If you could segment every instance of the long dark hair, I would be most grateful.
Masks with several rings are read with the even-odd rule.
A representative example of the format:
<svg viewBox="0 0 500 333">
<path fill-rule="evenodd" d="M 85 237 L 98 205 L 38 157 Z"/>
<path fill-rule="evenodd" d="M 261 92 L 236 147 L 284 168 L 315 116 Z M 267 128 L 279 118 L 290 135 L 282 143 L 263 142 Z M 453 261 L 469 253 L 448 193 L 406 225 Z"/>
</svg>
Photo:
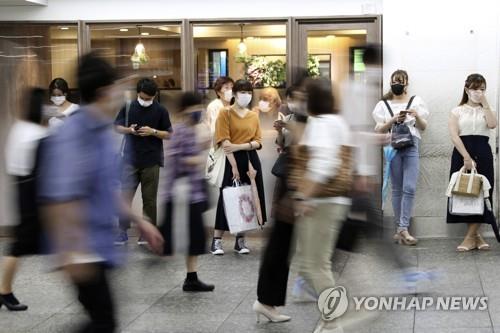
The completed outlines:
<svg viewBox="0 0 500 333">
<path fill-rule="evenodd" d="M 392 73 L 390 83 L 395 82 L 400 83 L 406 85 L 408 84 L 409 78 L 408 74 L 405 70 L 401 70 L 399 69 Z M 384 96 L 383 94 L 383 99 L 390 100 L 394 99 L 394 95 L 391 89 L 389 89 L 389 90 Z"/>
<path fill-rule="evenodd" d="M 25 109 L 22 119 L 36 124 L 42 124 L 42 113 L 44 101 L 46 97 L 45 90 L 40 88 L 34 87 L 36 88 L 31 88 L 27 91 L 28 97 L 27 102 L 25 105 Z"/>
<path fill-rule="evenodd" d="M 460 103 L 459 104 L 460 106 L 465 104 L 467 103 L 469 99 L 467 93 L 466 94 L 466 89 L 477 89 L 484 85 L 485 89 L 486 87 L 486 81 L 484 77 L 480 74 L 474 73 L 476 74 L 470 74 L 466 79 L 463 91 L 463 95 Z"/>
</svg>

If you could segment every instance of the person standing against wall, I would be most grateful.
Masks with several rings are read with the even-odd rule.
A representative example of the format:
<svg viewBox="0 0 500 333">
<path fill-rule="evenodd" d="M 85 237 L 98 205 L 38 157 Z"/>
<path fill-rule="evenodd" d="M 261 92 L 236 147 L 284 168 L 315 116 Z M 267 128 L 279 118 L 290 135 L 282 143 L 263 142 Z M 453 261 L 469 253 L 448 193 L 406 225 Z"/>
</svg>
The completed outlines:
<svg viewBox="0 0 500 333">
<path fill-rule="evenodd" d="M 395 123 L 403 123 L 408 126 L 412 137 L 413 144 L 398 150 L 391 164 L 392 202 L 397 230 L 393 238 L 403 245 L 416 245 L 418 240 L 409 233 L 410 221 L 412 216 L 419 173 L 419 164 L 420 156 L 419 150 L 421 138 L 421 131 L 426 130 L 429 112 L 422 98 L 418 96 L 409 96 L 408 92 L 409 78 L 407 72 L 403 70 L 398 70 L 392 73 L 390 83 L 391 89 L 375 107 L 372 114 L 376 124 L 375 130 L 380 133 L 388 133 Z"/>
<path fill-rule="evenodd" d="M 50 101 L 57 109 L 58 115 L 49 119 L 49 126 L 56 127 L 62 124 L 64 118 L 68 117 L 76 111 L 79 107 L 79 105 L 73 103 L 68 100 L 69 92 L 70 94 L 68 83 L 62 78 L 56 78 L 50 83 L 49 87 Z"/>
<path fill-rule="evenodd" d="M 450 112 L 448 125 L 450 134 L 454 147 L 451 162 L 450 176 L 464 167 L 468 170 L 476 168 L 479 174 L 485 175 L 491 185 L 489 200 L 491 204 L 494 184 L 494 171 L 492 150 L 488 141 L 492 129 L 496 128 L 497 124 L 496 116 L 490 107 L 485 95 L 486 81 L 481 74 L 470 74 L 465 82 L 462 99 L 459 105 Z M 485 215 L 463 216 L 451 215 L 448 210 L 447 223 L 467 223 L 467 232 L 461 244 L 457 247 L 457 251 L 463 252 L 475 249 L 484 250 L 490 250 L 489 246 L 482 237 L 479 231 L 481 224 L 486 222 Z"/>
<path fill-rule="evenodd" d="M 156 83 L 152 79 L 144 78 L 137 82 L 137 100 L 131 102 L 122 108 L 115 121 L 116 130 L 125 136 L 122 188 L 125 199 L 131 205 L 139 183 L 141 187 L 143 206 L 143 214 L 156 226 L 157 212 L 157 200 L 159 181 L 159 168 L 164 166 L 163 141 L 169 138 L 172 130 L 170 119 L 167 110 L 155 100 L 158 90 Z M 114 243 L 121 246 L 128 241 L 127 231 L 130 226 L 130 221 L 120 218 L 120 227 L 121 231 Z M 141 245 L 145 243 L 140 236 L 137 244 Z"/>
</svg>

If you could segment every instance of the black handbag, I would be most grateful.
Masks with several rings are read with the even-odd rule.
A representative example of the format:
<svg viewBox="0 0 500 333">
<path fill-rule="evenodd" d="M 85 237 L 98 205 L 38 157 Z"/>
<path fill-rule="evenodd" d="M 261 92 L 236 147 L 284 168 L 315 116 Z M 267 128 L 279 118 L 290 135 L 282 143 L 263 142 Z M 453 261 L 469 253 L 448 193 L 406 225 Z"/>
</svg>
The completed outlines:
<svg viewBox="0 0 500 333">
<path fill-rule="evenodd" d="M 401 149 L 413 146 L 414 144 L 412 135 L 410 129 L 406 124 L 402 123 L 394 123 L 391 129 L 391 144 L 393 148 L 397 149 Z M 383 102 L 384 102 L 391 116 L 394 117 L 394 114 L 387 100 L 383 98 Z M 412 96 L 409 101 L 407 105 L 406 110 L 408 110 L 412 103 L 415 96 Z"/>
<path fill-rule="evenodd" d="M 287 174 L 287 153 L 285 152 L 281 152 L 272 168 L 271 173 L 275 176 L 279 178 L 285 178 Z"/>
</svg>

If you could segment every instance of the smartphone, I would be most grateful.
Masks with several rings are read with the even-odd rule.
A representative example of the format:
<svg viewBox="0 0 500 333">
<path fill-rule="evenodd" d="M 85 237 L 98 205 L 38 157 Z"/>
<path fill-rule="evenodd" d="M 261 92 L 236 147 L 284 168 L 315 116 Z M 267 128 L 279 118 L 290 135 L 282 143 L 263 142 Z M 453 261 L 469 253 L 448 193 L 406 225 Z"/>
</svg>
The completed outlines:
<svg viewBox="0 0 500 333">
<path fill-rule="evenodd" d="M 137 124 L 134 128 L 135 131 L 137 131 L 143 126 L 138 125 Z"/>
<path fill-rule="evenodd" d="M 404 110 L 399 112 L 401 113 L 399 114 L 406 115 L 411 111 Z"/>
</svg>

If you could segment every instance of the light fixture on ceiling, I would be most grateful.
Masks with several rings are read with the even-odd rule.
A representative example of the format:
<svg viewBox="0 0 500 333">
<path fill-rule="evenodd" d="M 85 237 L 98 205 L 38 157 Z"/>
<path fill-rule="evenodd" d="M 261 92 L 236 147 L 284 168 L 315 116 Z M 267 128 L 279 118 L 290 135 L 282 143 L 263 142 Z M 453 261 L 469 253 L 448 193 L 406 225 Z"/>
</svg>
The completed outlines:
<svg viewBox="0 0 500 333">
<path fill-rule="evenodd" d="M 327 35 L 326 38 L 331 39 L 333 39 L 337 36 L 333 35 Z"/>
<path fill-rule="evenodd" d="M 148 32 L 142 32 L 141 35 L 144 36 L 148 36 L 151 34 Z"/>
<path fill-rule="evenodd" d="M 135 53 L 131 56 L 131 60 L 133 64 L 133 69 L 138 69 L 141 64 L 145 64 L 149 61 L 149 57 L 147 56 L 146 51 L 144 45 L 141 40 L 141 25 L 137 25 L 139 40 L 135 47 L 134 52 Z"/>
<path fill-rule="evenodd" d="M 69 30 L 69 27 L 65 26 L 61 27 L 60 26 L 60 30 Z"/>
<path fill-rule="evenodd" d="M 127 28 L 120 28 L 119 31 L 122 32 L 127 32 L 130 30 Z"/>
<path fill-rule="evenodd" d="M 244 44 L 243 34 L 243 30 L 244 24 L 240 24 L 240 41 L 238 45 L 238 50 L 240 55 L 244 55 L 246 53 L 247 49 L 247 47 L 245 43 Z"/>
</svg>

